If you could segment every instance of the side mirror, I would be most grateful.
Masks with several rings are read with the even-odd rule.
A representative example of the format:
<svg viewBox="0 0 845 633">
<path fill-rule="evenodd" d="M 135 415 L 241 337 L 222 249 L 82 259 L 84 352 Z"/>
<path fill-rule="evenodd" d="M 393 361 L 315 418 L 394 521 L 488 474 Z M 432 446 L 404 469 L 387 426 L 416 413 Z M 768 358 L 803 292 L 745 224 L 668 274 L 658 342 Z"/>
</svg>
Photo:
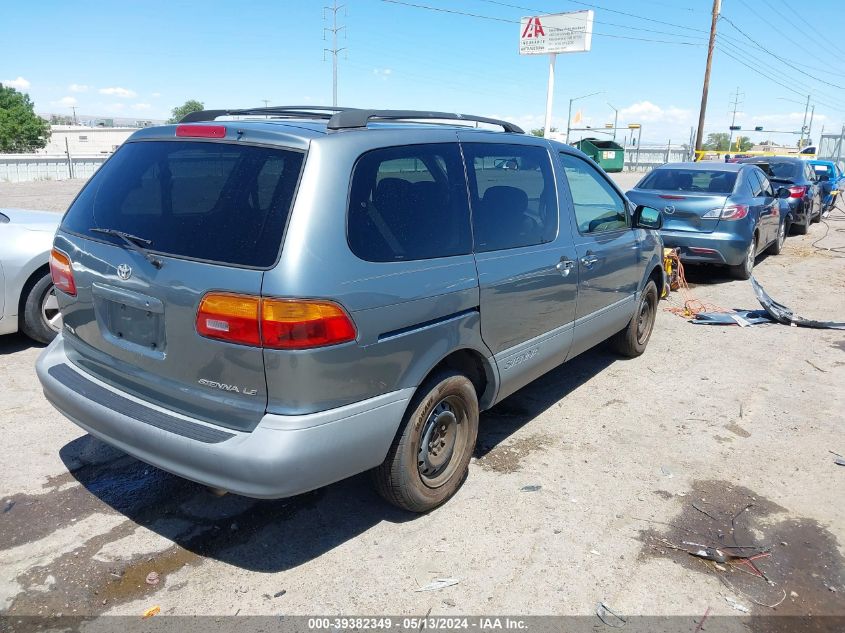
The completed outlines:
<svg viewBox="0 0 845 633">
<path fill-rule="evenodd" d="M 662 215 L 660 211 L 651 207 L 640 205 L 636 207 L 634 215 L 634 227 L 639 228 L 658 230 L 662 227 Z"/>
<path fill-rule="evenodd" d="M 777 198 L 781 199 L 785 199 L 790 197 L 791 194 L 788 188 L 782 187 L 777 190 Z"/>
</svg>

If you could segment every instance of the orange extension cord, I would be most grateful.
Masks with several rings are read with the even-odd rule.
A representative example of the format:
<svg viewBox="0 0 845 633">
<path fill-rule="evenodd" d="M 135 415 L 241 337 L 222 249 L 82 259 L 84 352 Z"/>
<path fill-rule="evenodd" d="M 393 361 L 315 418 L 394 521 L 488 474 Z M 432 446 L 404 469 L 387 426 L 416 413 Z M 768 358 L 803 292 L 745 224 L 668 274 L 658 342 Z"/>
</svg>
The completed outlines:
<svg viewBox="0 0 845 633">
<path fill-rule="evenodd" d="M 678 274 L 678 279 L 677 288 L 670 288 L 674 291 L 679 291 L 683 299 L 683 307 L 678 307 L 670 306 L 663 309 L 683 318 L 688 319 L 693 317 L 697 314 L 703 312 L 712 312 L 729 313 L 734 311 L 714 304 L 705 303 L 695 298 L 685 278 L 684 268 L 676 251 L 667 255 L 673 262 Z M 671 292 L 667 297 L 667 299 L 671 297 Z"/>
</svg>

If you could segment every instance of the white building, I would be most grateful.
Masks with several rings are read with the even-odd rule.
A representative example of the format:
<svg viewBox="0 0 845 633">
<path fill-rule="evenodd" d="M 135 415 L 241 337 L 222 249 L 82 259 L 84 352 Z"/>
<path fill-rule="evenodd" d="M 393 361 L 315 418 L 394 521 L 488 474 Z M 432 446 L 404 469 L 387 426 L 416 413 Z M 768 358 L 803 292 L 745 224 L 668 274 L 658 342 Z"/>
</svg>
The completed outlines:
<svg viewBox="0 0 845 633">
<path fill-rule="evenodd" d="M 120 127 L 91 127 L 79 125 L 51 125 L 51 137 L 47 145 L 37 152 L 45 154 L 64 154 L 69 150 L 72 155 L 109 154 L 115 150 L 138 128 Z"/>
</svg>

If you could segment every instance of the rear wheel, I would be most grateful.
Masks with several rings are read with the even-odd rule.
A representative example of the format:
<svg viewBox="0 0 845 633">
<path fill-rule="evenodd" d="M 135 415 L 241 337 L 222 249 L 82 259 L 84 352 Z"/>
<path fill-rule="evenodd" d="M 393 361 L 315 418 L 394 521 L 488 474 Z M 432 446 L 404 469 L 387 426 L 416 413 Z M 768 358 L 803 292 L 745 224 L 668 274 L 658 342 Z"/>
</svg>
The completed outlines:
<svg viewBox="0 0 845 633">
<path fill-rule="evenodd" d="M 770 246 L 768 250 L 773 255 L 778 255 L 781 253 L 786 237 L 788 230 L 786 219 L 780 223 L 776 239 Z"/>
<path fill-rule="evenodd" d="M 806 235 L 809 229 L 811 222 L 810 214 L 805 214 L 805 218 L 803 223 L 799 224 L 794 224 L 793 226 L 796 234 L 801 235 Z"/>
<path fill-rule="evenodd" d="M 46 344 L 53 340 L 62 326 L 62 319 L 50 273 L 44 275 L 28 288 L 22 311 L 20 328 L 24 334 L 38 342 Z"/>
<path fill-rule="evenodd" d="M 447 501 L 459 488 L 467 476 L 469 462 L 475 446 L 478 429 L 479 410 L 475 387 L 466 376 L 451 370 L 436 373 L 422 385 L 411 402 L 398 435 L 395 439 L 384 462 L 373 471 L 375 485 L 381 496 L 394 505 L 413 512 L 427 512 Z"/>
<path fill-rule="evenodd" d="M 658 302 L 658 291 L 654 281 L 650 280 L 642 292 L 637 310 L 628 325 L 611 339 L 611 344 L 616 351 L 623 356 L 631 358 L 641 355 L 645 350 L 651 335 L 655 321 Z"/>
<path fill-rule="evenodd" d="M 746 252 L 742 263 L 736 266 L 732 266 L 730 269 L 733 276 L 738 279 L 745 280 L 749 279 L 751 277 L 756 259 L 757 247 L 757 236 L 755 235 L 752 239 Z"/>
</svg>

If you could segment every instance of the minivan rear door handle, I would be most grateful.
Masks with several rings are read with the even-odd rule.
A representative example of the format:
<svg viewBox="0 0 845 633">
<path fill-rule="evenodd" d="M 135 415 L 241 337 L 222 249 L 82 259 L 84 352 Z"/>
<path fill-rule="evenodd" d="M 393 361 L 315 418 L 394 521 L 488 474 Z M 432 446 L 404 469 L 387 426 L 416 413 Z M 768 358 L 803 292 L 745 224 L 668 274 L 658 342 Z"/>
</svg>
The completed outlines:
<svg viewBox="0 0 845 633">
<path fill-rule="evenodd" d="M 574 261 L 564 257 L 560 261 L 556 266 L 556 268 L 561 275 L 565 277 L 569 275 L 570 271 L 574 268 L 575 264 Z"/>
</svg>

